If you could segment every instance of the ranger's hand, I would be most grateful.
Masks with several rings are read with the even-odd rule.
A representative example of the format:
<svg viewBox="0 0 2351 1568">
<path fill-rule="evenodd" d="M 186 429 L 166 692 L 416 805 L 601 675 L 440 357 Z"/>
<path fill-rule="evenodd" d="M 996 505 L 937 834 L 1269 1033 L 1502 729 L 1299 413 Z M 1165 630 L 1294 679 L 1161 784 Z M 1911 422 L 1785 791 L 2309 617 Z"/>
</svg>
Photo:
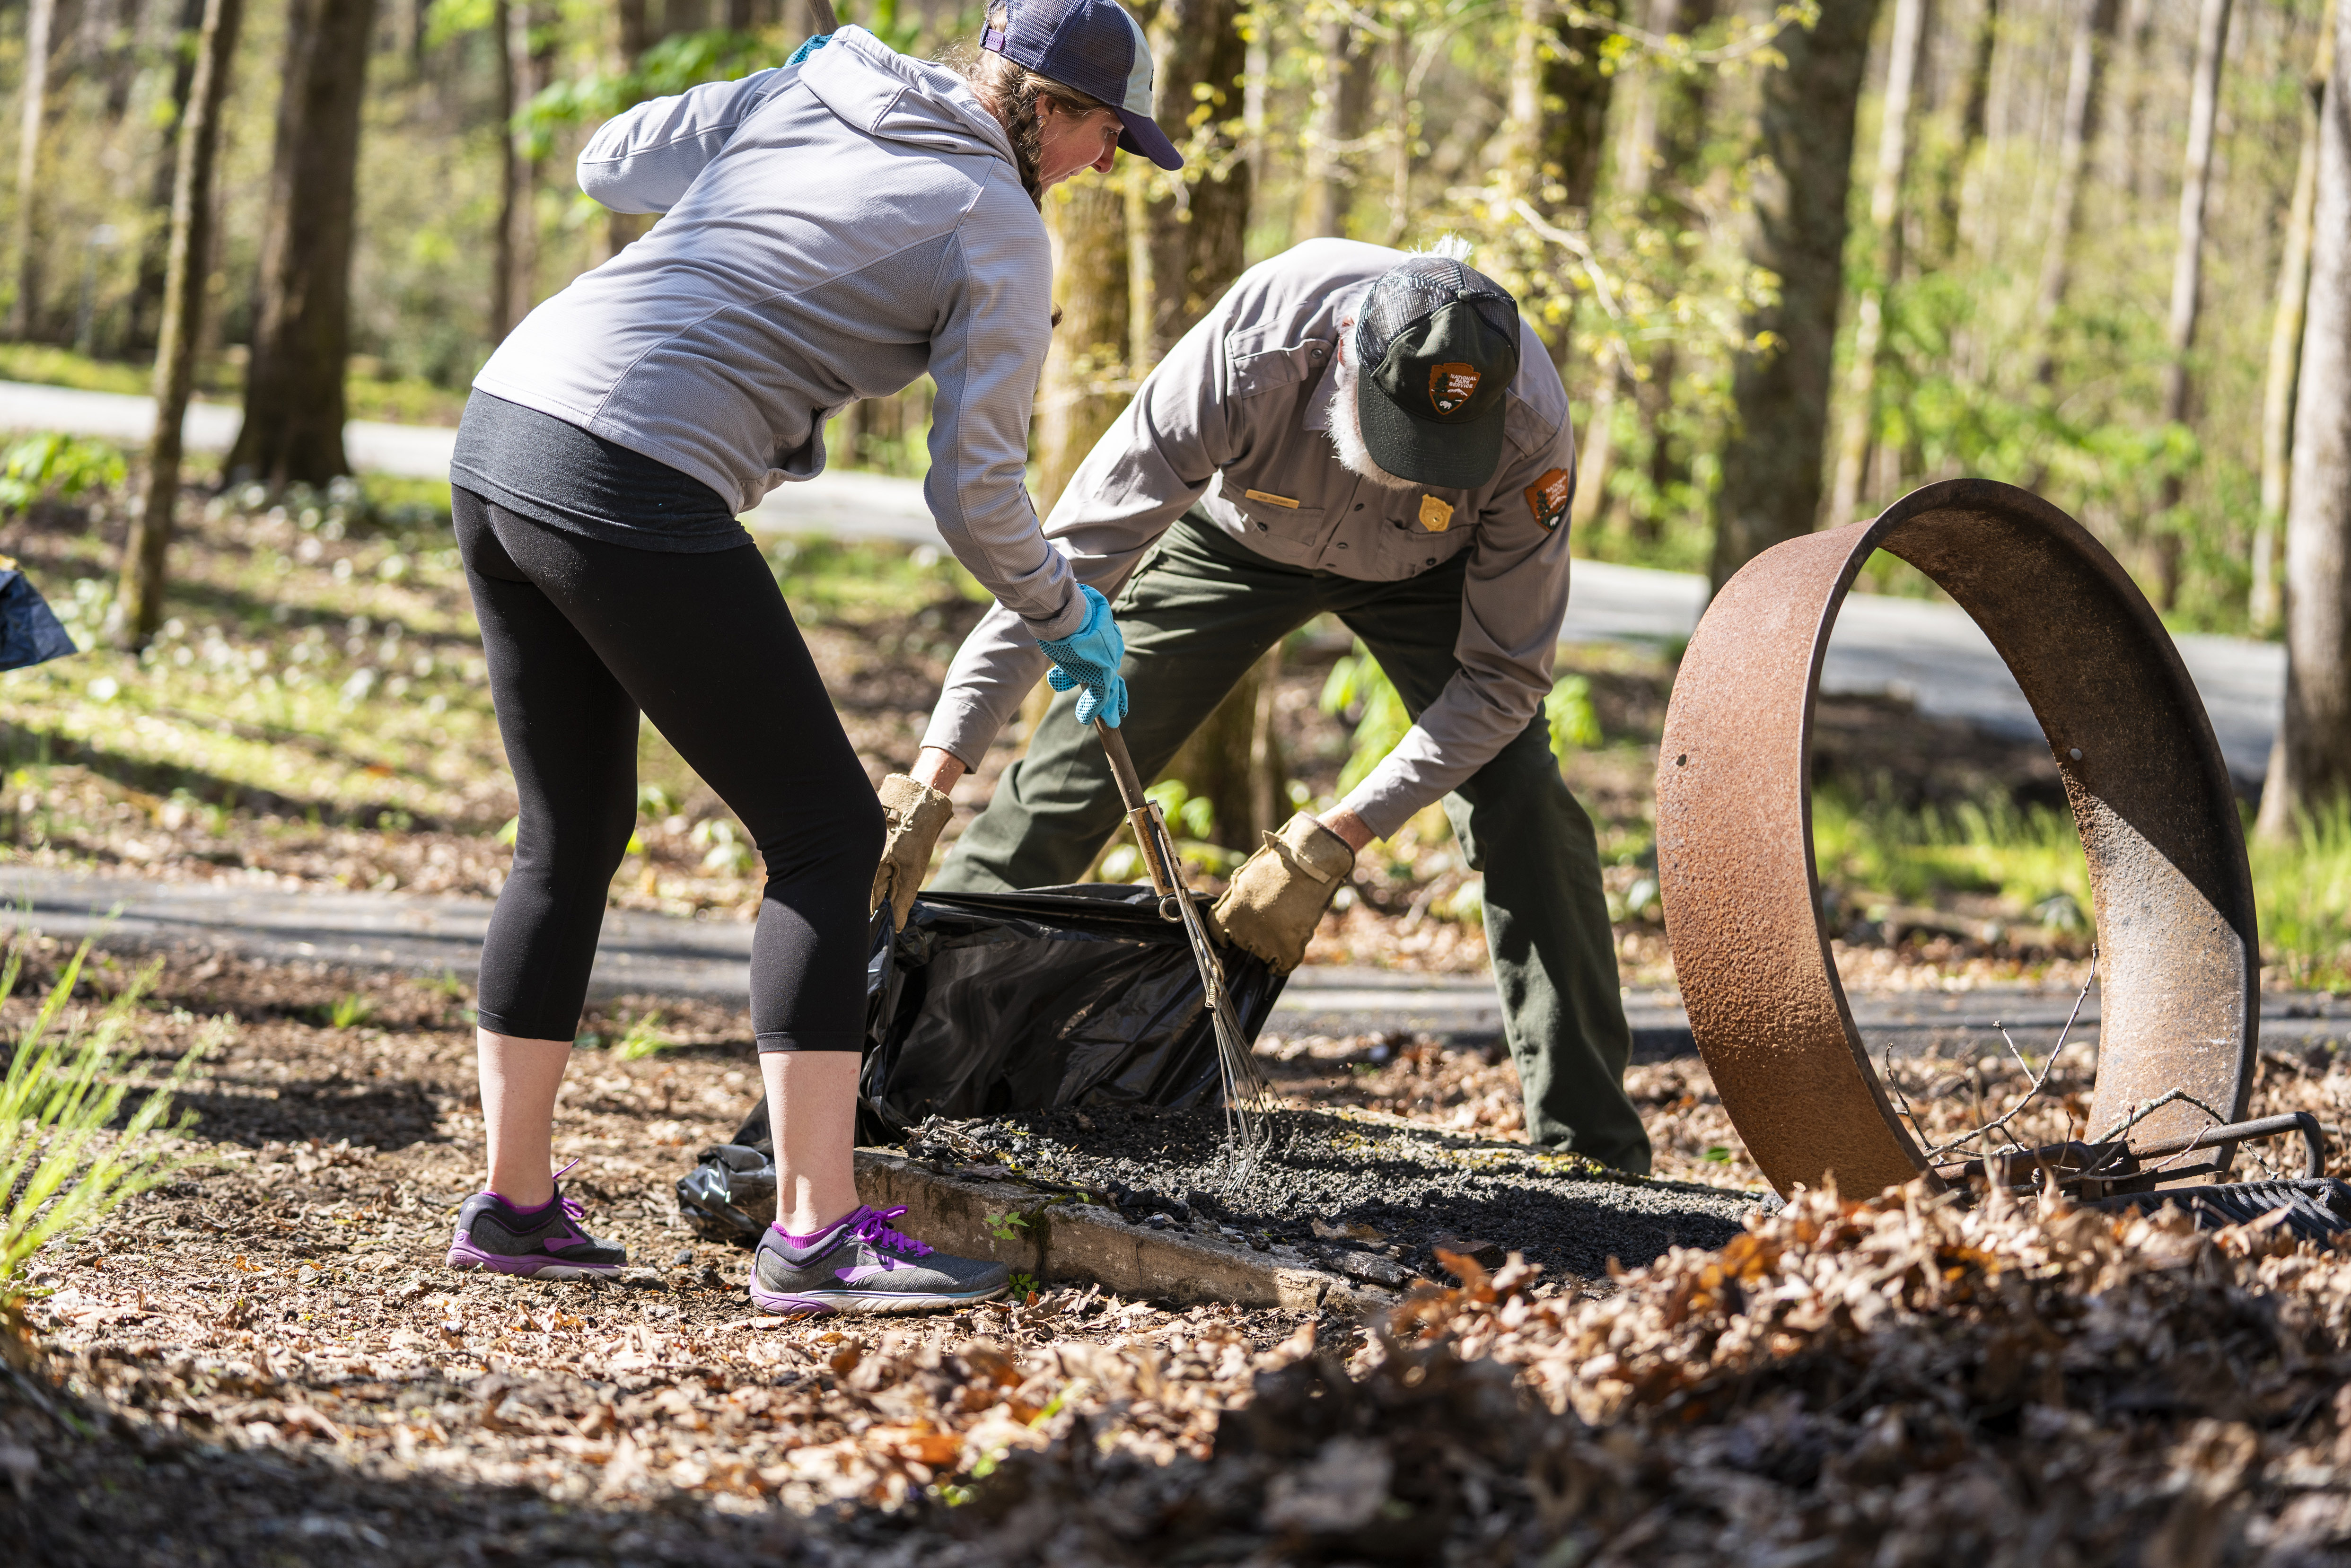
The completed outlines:
<svg viewBox="0 0 2351 1568">
<path fill-rule="evenodd" d="M 1219 938 L 1266 960 L 1277 973 L 1288 974 L 1302 961 L 1310 936 L 1354 864 L 1354 851 L 1340 837 L 1308 812 L 1299 812 L 1277 833 L 1265 834 L 1265 843 L 1242 865 L 1210 913 L 1210 925 Z"/>
<path fill-rule="evenodd" d="M 1127 711 L 1127 690 L 1120 672 L 1124 645 L 1103 595 L 1091 586 L 1080 585 L 1080 592 L 1089 610 L 1087 620 L 1066 638 L 1039 641 L 1039 645 L 1055 664 L 1047 678 L 1057 693 L 1082 687 L 1074 716 L 1081 726 L 1092 725 L 1098 718 L 1112 729 L 1119 727 Z"/>
<path fill-rule="evenodd" d="M 941 831 L 953 813 L 949 796 L 901 773 L 886 777 L 878 792 L 888 826 L 881 861 L 875 874 L 869 910 L 878 910 L 885 902 L 893 906 L 893 929 L 903 929 L 910 915 L 911 906 L 929 871 L 931 855 Z"/>
</svg>

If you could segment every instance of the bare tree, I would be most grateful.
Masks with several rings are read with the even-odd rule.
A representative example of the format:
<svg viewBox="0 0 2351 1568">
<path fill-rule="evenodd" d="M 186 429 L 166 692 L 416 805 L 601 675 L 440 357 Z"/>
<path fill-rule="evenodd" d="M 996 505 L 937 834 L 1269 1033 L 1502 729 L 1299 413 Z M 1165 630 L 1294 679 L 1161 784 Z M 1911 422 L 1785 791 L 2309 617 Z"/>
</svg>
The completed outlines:
<svg viewBox="0 0 2351 1568">
<path fill-rule="evenodd" d="M 1986 137 L 1991 76 L 2000 29 L 2001 0 L 1984 0 L 1970 36 L 1956 142 L 1938 173 L 1933 238 L 1936 259 L 1945 262 L 1957 256 L 1964 185 L 1970 162 Z"/>
<path fill-rule="evenodd" d="M 636 71 L 640 59 L 650 45 L 646 0 L 615 0 L 614 66 L 616 73 L 625 78 Z M 645 231 L 646 220 L 641 215 L 609 211 L 605 215 L 605 256 L 616 255 Z M 632 106 L 639 97 L 633 90 L 623 95 L 616 110 Z"/>
<path fill-rule="evenodd" d="M 127 341 L 132 350 L 153 349 L 165 290 L 165 267 L 171 230 L 170 218 L 175 185 L 179 130 L 190 102 L 196 51 L 204 13 L 204 0 L 180 0 L 177 35 L 173 38 L 169 117 L 163 124 L 150 189 L 150 205 L 160 220 L 142 236 L 132 292 L 129 302 Z"/>
<path fill-rule="evenodd" d="M 14 240 L 18 286 L 10 310 L 9 335 L 23 340 L 33 329 L 39 289 L 38 216 L 40 186 L 39 162 L 47 102 L 47 78 L 56 0 L 29 0 L 26 21 L 25 69 L 20 92 L 20 135 Z"/>
<path fill-rule="evenodd" d="M 1171 183 L 1129 176 L 1126 228 L 1129 261 L 1129 364 L 1136 379 L 1148 372 L 1181 336 L 1206 315 L 1246 266 L 1245 241 L 1253 194 L 1252 167 L 1241 153 L 1238 122 L 1248 50 L 1238 25 L 1246 6 L 1238 0 L 1160 0 L 1155 7 L 1135 6 L 1146 25 L 1155 62 L 1155 114 L 1164 127 L 1199 127 L 1184 171 Z"/>
<path fill-rule="evenodd" d="M 2033 381 L 2044 386 L 2053 382 L 2055 371 L 2053 329 L 2071 283 L 2071 251 L 2080 215 L 2082 180 L 2087 152 L 2095 133 L 2101 81 L 2116 24 L 2118 0 L 2083 0 L 2072 47 L 2050 225 L 2036 304 L 2038 348 L 2033 366 Z"/>
<path fill-rule="evenodd" d="M 2283 723 L 2273 752 L 2258 821 L 2259 833 L 2273 840 L 2288 840 L 2306 817 L 2351 793 L 2351 6 L 2336 7 L 2335 46 L 2322 113 L 2312 264 L 2294 438 L 2287 524 L 2285 603 L 2287 689 Z"/>
<path fill-rule="evenodd" d="M 2190 416 L 2191 374 L 2189 361 L 2199 325 L 2207 201 L 2210 177 L 2220 81 L 2233 0 L 2201 0 L 2191 93 L 2189 130 L 2184 166 L 2168 338 L 2168 356 L 2163 376 L 2162 417 L 2168 423 L 2186 423 Z M 2166 475 L 2161 486 L 2159 507 L 2166 517 L 2155 542 L 2156 569 L 2153 596 L 2158 609 L 2169 610 L 2177 599 L 2183 539 L 2168 517 L 2182 497 L 2183 479 L 2177 472 Z"/>
<path fill-rule="evenodd" d="M 1876 423 L 1876 380 L 1881 346 L 1884 294 L 1898 280 L 1902 265 L 1902 231 L 1899 204 L 1913 141 L 1910 124 L 1916 83 L 1928 34 L 1928 0 L 1896 0 L 1877 156 L 1871 193 L 1870 219 L 1876 243 L 1876 272 L 1860 291 L 1845 396 L 1846 408 L 1826 521 L 1831 527 L 1854 519 L 1860 503 L 1863 479 Z"/>
<path fill-rule="evenodd" d="M 503 64 L 500 95 L 501 123 L 505 128 L 500 212 L 494 256 L 495 277 L 492 283 L 491 340 L 499 342 L 536 303 L 538 234 L 537 194 L 540 164 L 534 137 L 520 124 L 520 113 L 548 83 L 552 47 L 552 37 L 535 37 L 533 0 L 496 0 L 493 21 Z"/>
<path fill-rule="evenodd" d="M 1351 162 L 1361 139 L 1374 76 L 1373 55 L 1365 40 L 1344 19 L 1334 19 L 1323 23 L 1319 34 L 1315 102 L 1307 134 L 1304 202 L 1300 230 L 1301 236 L 1344 236 L 1354 185 Z"/>
<path fill-rule="evenodd" d="M 2276 543 L 2285 515 L 2289 489 L 2295 384 L 2300 364 L 2314 231 L 2321 120 L 2333 57 L 2335 0 L 2327 0 L 2321 20 L 2314 68 L 2306 80 L 2301 143 L 2281 256 L 2264 390 L 2261 455 L 2260 507 L 2252 540 L 2249 619 L 2255 634 L 2266 635 L 2279 628 L 2283 601 L 2276 570 Z"/>
<path fill-rule="evenodd" d="M 1040 508 L 1050 510 L 1078 465 L 1128 401 L 1132 385 L 1127 347 L 1132 326 L 1126 196 L 1112 181 L 1083 173 L 1049 193 L 1045 204 L 1061 319 L 1042 372 L 1036 413 L 1038 477 L 1033 495 Z"/>
<path fill-rule="evenodd" d="M 163 312 L 154 374 L 155 423 L 149 444 L 146 490 L 128 538 L 113 614 L 115 636 L 130 646 L 143 647 L 162 623 L 168 555 L 179 492 L 184 415 L 191 392 L 206 292 L 206 259 L 211 253 L 220 120 L 242 18 L 243 0 L 206 0 L 195 56 L 193 93 L 181 124 Z"/>
<path fill-rule="evenodd" d="M 1722 452 L 1720 486 L 1716 495 L 1710 580 L 1717 590 L 1754 554 L 1810 530 L 1819 511 L 1834 343 L 1841 298 L 1855 116 L 1878 0 L 1822 0 L 1813 27 L 1784 27 L 1776 42 L 1785 63 L 1764 75 L 1759 131 L 1768 169 L 1757 176 L 1751 258 L 1781 279 L 1777 300 L 1748 313 L 1747 337 L 1774 346 L 1740 355 L 1733 375 L 1734 429 Z"/>
<path fill-rule="evenodd" d="M 291 482 L 319 485 L 349 471 L 341 436 L 345 413 L 344 379 L 350 336 L 350 287 L 361 110 L 376 0 L 294 0 L 287 9 L 285 61 L 243 423 L 225 466 L 277 486 Z"/>
<path fill-rule="evenodd" d="M 1632 78 L 1631 103 L 1617 148 L 1616 191 L 1677 226 L 1690 217 L 1680 191 L 1703 139 L 1708 78 L 1703 72 L 1664 78 L 1651 70 Z M 1622 373 L 1604 377 L 1593 390 L 1591 411 L 1579 440 L 1579 462 L 1571 528 L 1588 528 L 1606 506 L 1608 480 L 1614 462 L 1614 404 L 1621 396 L 1634 399 L 1649 442 L 1651 482 L 1660 490 L 1680 477 L 1680 461 L 1662 428 L 1678 364 L 1677 350 L 1670 340 L 1649 350 L 1637 381 Z M 1694 34 L 1715 20 L 1717 0 L 1650 0 L 1645 27 L 1660 36 Z M 1635 519 L 1635 532 L 1654 538 L 1659 520 L 1653 516 Z"/>
</svg>

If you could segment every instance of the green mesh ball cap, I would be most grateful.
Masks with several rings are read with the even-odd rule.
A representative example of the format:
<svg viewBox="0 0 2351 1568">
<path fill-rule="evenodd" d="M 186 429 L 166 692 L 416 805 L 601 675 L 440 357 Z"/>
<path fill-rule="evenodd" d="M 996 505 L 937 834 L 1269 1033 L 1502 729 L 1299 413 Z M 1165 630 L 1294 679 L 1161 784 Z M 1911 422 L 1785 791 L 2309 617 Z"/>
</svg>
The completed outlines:
<svg viewBox="0 0 2351 1568">
<path fill-rule="evenodd" d="M 1520 367 L 1520 322 L 1516 301 L 1494 282 L 1456 259 L 1416 256 L 1375 278 L 1353 338 L 1365 373 L 1358 380 L 1357 408 L 1365 444 L 1379 465 L 1402 478 L 1436 488 L 1475 489 L 1493 478 L 1502 451 L 1506 398 Z"/>
</svg>

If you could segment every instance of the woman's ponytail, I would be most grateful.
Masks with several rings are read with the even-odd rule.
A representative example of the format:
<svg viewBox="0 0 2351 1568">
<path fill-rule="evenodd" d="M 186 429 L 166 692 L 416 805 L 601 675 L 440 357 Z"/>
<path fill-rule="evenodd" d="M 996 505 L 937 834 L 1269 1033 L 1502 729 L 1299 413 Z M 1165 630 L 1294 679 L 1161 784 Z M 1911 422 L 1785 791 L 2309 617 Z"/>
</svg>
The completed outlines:
<svg viewBox="0 0 2351 1568">
<path fill-rule="evenodd" d="M 950 53 L 944 62 L 956 69 L 997 114 L 1010 140 L 1022 185 L 1041 211 L 1042 189 L 1040 176 L 1042 131 L 1038 107 L 1040 99 L 1050 99 L 1058 108 L 1072 116 L 1113 107 L 1101 100 L 1031 70 L 996 52 L 965 46 Z M 1007 25 L 1001 4 L 989 6 L 986 26 L 1001 29 Z"/>
</svg>

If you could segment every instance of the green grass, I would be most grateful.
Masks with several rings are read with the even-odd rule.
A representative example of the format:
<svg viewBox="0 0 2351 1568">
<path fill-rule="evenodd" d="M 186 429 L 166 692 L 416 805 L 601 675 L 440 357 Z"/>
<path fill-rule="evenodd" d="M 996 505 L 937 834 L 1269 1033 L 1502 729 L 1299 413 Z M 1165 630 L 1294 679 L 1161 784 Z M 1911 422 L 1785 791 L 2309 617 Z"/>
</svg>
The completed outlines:
<svg viewBox="0 0 2351 1568">
<path fill-rule="evenodd" d="M 2047 807 L 2018 808 L 2006 800 L 1909 812 L 1855 801 L 1826 789 L 1813 797 L 1813 841 L 1820 877 L 1853 905 L 1876 899 L 1930 904 L 1970 894 L 1994 900 L 2006 917 L 2064 928 L 2070 911 L 2092 908 L 2088 874 L 2070 814 Z M 2300 988 L 2351 988 L 2351 800 L 2304 822 L 2290 841 L 2273 844 L 2247 836 L 2267 983 Z"/>
<path fill-rule="evenodd" d="M 2280 845 L 2255 839 L 2250 848 L 2265 956 L 2273 966 L 2272 981 L 2299 988 L 2341 989 L 2351 986 L 2351 801 L 2338 801 L 2333 808 L 2303 823 L 2294 841 Z"/>
<path fill-rule="evenodd" d="M 164 1084 L 149 1092 L 124 1115 L 133 1087 L 123 1076 L 128 1061 L 116 1049 L 161 965 L 160 960 L 142 971 L 89 1021 L 89 1009 L 69 1005 L 89 949 L 86 942 L 56 978 L 33 1019 L 14 1042 L 5 1077 L 0 1077 L 0 1306 L 11 1306 L 23 1292 L 17 1280 L 24 1264 L 45 1247 L 87 1228 L 131 1199 L 171 1178 L 177 1162 L 159 1136 L 183 1130 L 190 1119 L 166 1125 L 174 1090 L 183 1083 L 211 1040 L 206 1035 L 181 1060 Z M 13 943 L 0 969 L 0 1000 L 13 993 L 21 972 L 23 950 Z"/>
<path fill-rule="evenodd" d="M 146 395 L 152 392 L 152 363 L 99 360 L 56 346 L 30 343 L 0 343 L 0 380 L 113 393 Z M 391 380 L 354 373 L 345 380 L 346 412 L 349 418 L 400 423 L 455 426 L 465 404 L 466 392 L 413 378 Z M 231 360 L 221 357 L 199 365 L 197 395 L 214 401 L 239 402 L 243 390 L 242 369 Z"/>
</svg>

